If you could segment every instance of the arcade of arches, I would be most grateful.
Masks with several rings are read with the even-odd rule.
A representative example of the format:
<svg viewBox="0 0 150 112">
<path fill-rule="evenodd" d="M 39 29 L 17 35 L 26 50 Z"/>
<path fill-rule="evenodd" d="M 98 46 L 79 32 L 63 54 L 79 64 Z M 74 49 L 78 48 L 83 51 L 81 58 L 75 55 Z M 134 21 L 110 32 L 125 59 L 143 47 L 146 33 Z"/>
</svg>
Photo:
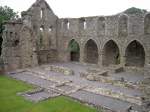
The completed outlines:
<svg viewBox="0 0 150 112">
<path fill-rule="evenodd" d="M 130 66 L 143 67 L 145 63 L 145 52 L 143 47 L 138 41 L 134 40 L 128 45 L 125 51 L 125 55 L 126 59 L 125 66 Z M 120 53 L 118 45 L 112 40 L 109 40 L 104 46 L 102 52 L 103 50 L 102 61 L 102 65 L 105 66 L 116 65 L 120 64 Z M 98 52 L 98 47 L 94 40 L 91 39 L 87 41 L 84 47 L 84 62 L 92 64 L 98 64 L 99 53 Z M 70 61 L 79 61 L 80 57 L 80 48 L 78 42 L 76 42 L 73 38 L 69 43 L 69 47 L 68 45 L 69 51 Z"/>
</svg>

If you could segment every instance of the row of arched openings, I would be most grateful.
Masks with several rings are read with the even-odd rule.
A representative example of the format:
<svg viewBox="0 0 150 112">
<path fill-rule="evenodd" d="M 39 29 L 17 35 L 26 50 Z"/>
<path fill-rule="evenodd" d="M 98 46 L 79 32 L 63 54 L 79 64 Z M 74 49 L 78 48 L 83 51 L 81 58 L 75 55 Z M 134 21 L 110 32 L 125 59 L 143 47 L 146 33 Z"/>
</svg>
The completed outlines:
<svg viewBox="0 0 150 112">
<path fill-rule="evenodd" d="M 143 67 L 145 63 L 145 52 L 143 47 L 141 43 L 136 40 L 135 40 L 128 44 L 128 45 L 125 51 L 125 56 L 126 62 L 125 66 L 132 66 Z M 104 45 L 103 49 L 102 62 L 103 66 L 117 65 L 120 64 L 120 53 L 118 45 L 112 40 L 110 40 Z M 92 64 L 98 64 L 99 55 L 98 51 L 98 47 L 95 41 L 91 39 L 87 41 L 84 47 L 84 62 Z M 69 46 L 70 57 L 70 61 L 79 61 L 80 57 L 80 47 L 77 41 L 73 39 L 69 42 Z"/>
</svg>

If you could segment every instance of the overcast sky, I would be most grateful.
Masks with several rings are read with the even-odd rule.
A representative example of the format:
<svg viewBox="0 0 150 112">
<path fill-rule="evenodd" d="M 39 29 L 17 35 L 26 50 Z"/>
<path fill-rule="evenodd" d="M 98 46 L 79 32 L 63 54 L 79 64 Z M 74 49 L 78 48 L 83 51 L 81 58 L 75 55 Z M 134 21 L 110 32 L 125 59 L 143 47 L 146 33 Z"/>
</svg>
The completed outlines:
<svg viewBox="0 0 150 112">
<path fill-rule="evenodd" d="M 77 17 L 88 16 L 105 15 L 112 15 L 123 11 L 128 8 L 133 7 L 141 8 L 144 9 L 148 9 L 146 10 L 150 11 L 150 0 L 45 0 L 47 1 L 54 12 L 58 17 Z M 0 4 L 1 6 L 5 6 L 5 5 L 9 6 L 14 9 L 14 10 L 19 12 L 27 10 L 36 0 L 0 0 Z"/>
</svg>

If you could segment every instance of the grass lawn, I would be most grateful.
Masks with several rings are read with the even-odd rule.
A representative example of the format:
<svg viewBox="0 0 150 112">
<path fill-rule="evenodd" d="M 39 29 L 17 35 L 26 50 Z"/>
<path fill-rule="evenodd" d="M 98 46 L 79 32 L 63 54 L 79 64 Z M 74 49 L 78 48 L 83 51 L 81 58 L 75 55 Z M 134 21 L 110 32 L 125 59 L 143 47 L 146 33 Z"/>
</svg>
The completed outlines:
<svg viewBox="0 0 150 112">
<path fill-rule="evenodd" d="M 43 101 L 38 103 L 34 103 L 26 100 L 22 97 L 21 96 L 17 96 L 16 93 L 25 91 L 33 88 L 32 86 L 17 80 L 9 78 L 5 76 L 0 76 L 0 112 L 97 112 L 97 110 L 93 108 L 86 106 L 67 97 L 62 96 L 49 100 Z"/>
</svg>

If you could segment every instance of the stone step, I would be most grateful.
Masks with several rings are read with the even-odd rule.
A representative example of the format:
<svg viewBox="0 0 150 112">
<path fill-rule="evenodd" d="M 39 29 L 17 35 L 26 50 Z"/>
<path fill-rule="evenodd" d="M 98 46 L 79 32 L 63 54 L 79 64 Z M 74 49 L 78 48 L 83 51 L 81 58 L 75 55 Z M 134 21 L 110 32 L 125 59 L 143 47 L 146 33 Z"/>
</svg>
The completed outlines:
<svg viewBox="0 0 150 112">
<path fill-rule="evenodd" d="M 86 91 L 81 90 L 79 91 L 78 91 L 69 95 L 71 97 L 79 100 L 83 102 L 85 102 L 91 104 L 95 106 L 101 107 L 117 112 L 127 112 L 128 108 L 132 106 L 133 108 L 139 112 L 141 112 L 141 107 L 137 105 L 127 102 L 116 99 L 109 97 L 108 97 L 101 95 L 96 94 Z"/>
</svg>

